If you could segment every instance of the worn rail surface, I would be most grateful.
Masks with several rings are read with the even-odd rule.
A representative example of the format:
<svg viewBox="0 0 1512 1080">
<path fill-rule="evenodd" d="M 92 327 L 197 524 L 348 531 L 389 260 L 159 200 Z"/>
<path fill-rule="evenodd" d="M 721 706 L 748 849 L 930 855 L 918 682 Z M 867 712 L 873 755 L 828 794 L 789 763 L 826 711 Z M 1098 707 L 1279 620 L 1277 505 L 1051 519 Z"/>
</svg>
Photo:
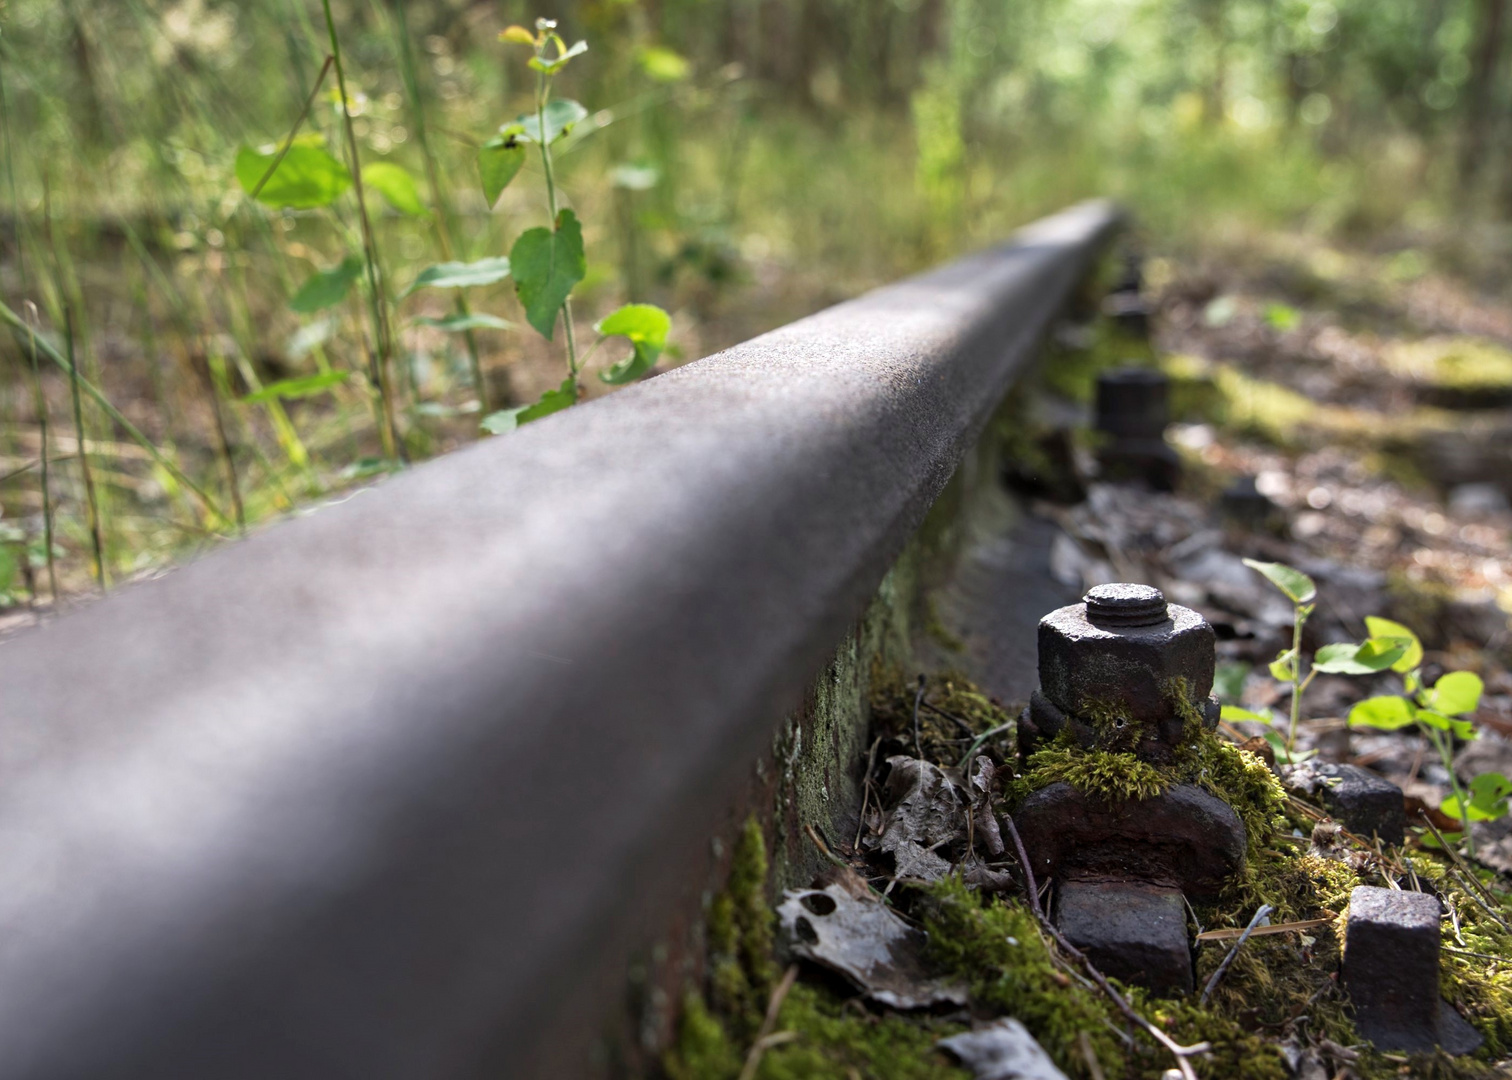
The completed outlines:
<svg viewBox="0 0 1512 1080">
<path fill-rule="evenodd" d="M 421 1078 L 584 1074 L 594 1026 L 624 987 L 626 958 L 775 726 L 867 600 L 1117 221 L 1110 206 L 1088 203 L 1025 229 L 1008 244 L 838 306 L 641 385 L 445 457 L 0 646 L 0 1074 L 12 1080 L 79 1078 Z"/>
</svg>

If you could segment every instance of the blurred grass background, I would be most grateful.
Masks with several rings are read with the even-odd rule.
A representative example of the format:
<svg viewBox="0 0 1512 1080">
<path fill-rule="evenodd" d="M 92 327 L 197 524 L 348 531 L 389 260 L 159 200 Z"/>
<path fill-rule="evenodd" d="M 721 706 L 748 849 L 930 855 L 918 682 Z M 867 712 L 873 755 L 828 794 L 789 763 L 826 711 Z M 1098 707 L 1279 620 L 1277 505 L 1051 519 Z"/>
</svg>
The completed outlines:
<svg viewBox="0 0 1512 1080">
<path fill-rule="evenodd" d="M 1174 254 L 1281 232 L 1372 252 L 1403 277 L 1441 270 L 1486 293 L 1504 289 L 1512 256 L 1512 82 L 1505 56 L 1506 0 L 560 0 L 547 10 L 511 0 L 331 0 L 362 163 L 394 162 L 415 178 L 421 213 L 368 198 L 394 343 L 393 391 L 404 458 L 413 462 L 477 438 L 480 411 L 465 339 L 415 320 L 449 314 L 453 297 L 406 288 L 427 265 L 504 254 L 521 230 L 544 223 L 539 165 L 533 159 L 492 210 L 479 190 L 475 148 L 530 105 L 531 76 L 497 36 L 506 26 L 548 16 L 591 48 L 559 81 L 591 113 L 558 148 L 564 198 L 585 222 L 589 272 L 574 302 L 589 320 L 630 299 L 659 303 L 673 313 L 673 360 L 689 360 L 977 245 L 1083 196 L 1112 195 L 1134 210 L 1148 244 Z M 232 172 L 238 149 L 281 142 L 303 107 L 330 48 L 320 0 L 6 0 L 0 7 L 5 172 L 0 178 L 0 298 L 17 317 L 0 346 L 0 603 L 52 603 L 49 562 L 63 596 L 150 572 L 258 523 L 397 466 L 384 455 L 366 381 L 375 335 L 360 285 L 341 304 L 304 315 L 288 306 L 302 282 L 361 248 L 353 199 L 317 211 L 270 210 L 250 200 Z M 560 349 L 519 328 L 473 332 L 491 408 L 529 401 L 561 379 Z M 341 106 L 328 79 L 305 126 L 342 157 Z M 471 308 L 523 324 L 509 280 L 468 293 Z M 258 394 L 296 377 L 354 373 L 308 397 Z M 74 385 L 55 357 L 71 353 L 84 383 Z"/>
</svg>

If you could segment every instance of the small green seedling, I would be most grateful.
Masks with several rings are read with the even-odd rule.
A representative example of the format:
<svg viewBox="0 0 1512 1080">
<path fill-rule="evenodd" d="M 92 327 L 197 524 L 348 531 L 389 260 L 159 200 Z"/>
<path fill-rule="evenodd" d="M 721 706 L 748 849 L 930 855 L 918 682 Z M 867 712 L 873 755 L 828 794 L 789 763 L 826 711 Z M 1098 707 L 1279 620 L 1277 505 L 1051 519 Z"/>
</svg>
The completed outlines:
<svg viewBox="0 0 1512 1080">
<path fill-rule="evenodd" d="M 1353 706 L 1349 716 L 1350 726 L 1389 730 L 1415 725 L 1439 754 L 1454 793 L 1439 807 L 1444 814 L 1462 821 L 1490 820 L 1507 814 L 1512 782 L 1497 772 L 1479 776 L 1465 789 L 1453 768 L 1454 739 L 1473 740 L 1478 731 L 1466 717 L 1477 710 L 1484 684 L 1471 672 L 1448 672 L 1428 688 L 1420 671 L 1425 651 L 1416 635 L 1404 625 L 1374 615 L 1366 618 L 1367 639 L 1358 643 L 1334 643 L 1318 649 L 1304 675 L 1301 645 L 1303 627 L 1315 606 L 1317 591 L 1311 577 L 1289 566 L 1246 559 L 1244 563 L 1263 575 L 1294 604 L 1293 643 L 1270 664 L 1271 676 L 1292 687 L 1290 721 L 1284 743 L 1276 733 L 1266 733 L 1281 761 L 1294 762 L 1304 759 L 1294 751 L 1301 695 L 1317 674 L 1375 675 L 1389 670 L 1403 677 L 1403 694 L 1372 697 Z M 1274 725 L 1276 717 L 1226 704 L 1221 712 L 1225 720 L 1257 721 Z M 1472 856 L 1475 849 L 1467 828 L 1464 834 Z"/>
<path fill-rule="evenodd" d="M 560 206 L 552 148 L 590 114 L 578 101 L 552 97 L 553 80 L 571 61 L 587 52 L 586 41 L 567 46 L 553 20 L 537 19 L 534 33 L 521 26 L 511 26 L 499 36 L 504 42 L 528 46 L 532 53 L 527 65 L 536 72 L 535 110 L 505 125 L 478 150 L 477 164 L 484 197 L 492 207 L 524 166 L 531 146 L 538 150 L 544 177 L 549 225 L 531 228 L 518 235 L 508 256 L 471 264 L 434 267 L 422 274 L 414 287 L 439 284 L 433 276 L 442 275 L 450 286 L 480 283 L 511 275 L 527 322 L 550 342 L 560 321 L 567 355 L 567 377 L 532 403 L 491 413 L 481 421 L 484 430 L 497 435 L 573 405 L 581 395 L 580 376 L 590 356 L 609 337 L 625 337 L 633 348 L 630 356 L 599 373 L 601 381 L 617 386 L 645 375 L 665 348 L 671 318 L 662 309 L 646 304 L 627 304 L 596 324 L 600 339 L 587 354 L 580 356 L 570 297 L 587 272 L 582 224 L 573 209 Z"/>
</svg>

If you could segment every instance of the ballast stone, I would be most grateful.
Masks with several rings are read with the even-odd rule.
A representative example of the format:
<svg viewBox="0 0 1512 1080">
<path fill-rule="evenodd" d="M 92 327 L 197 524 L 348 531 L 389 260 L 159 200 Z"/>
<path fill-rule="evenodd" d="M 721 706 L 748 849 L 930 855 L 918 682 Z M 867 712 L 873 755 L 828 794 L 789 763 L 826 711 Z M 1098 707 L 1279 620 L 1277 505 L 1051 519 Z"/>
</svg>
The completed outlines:
<svg viewBox="0 0 1512 1080">
<path fill-rule="evenodd" d="M 1438 1045 L 1451 1054 L 1470 1053 L 1482 1043 L 1482 1036 L 1441 997 L 1439 987 L 1441 905 L 1435 897 L 1423 893 L 1359 885 L 1351 893 L 1342 968 L 1342 982 L 1354 1008 L 1358 1031 L 1379 1049 L 1427 1053 Z"/>
<path fill-rule="evenodd" d="M 1323 763 L 1314 760 L 1282 768 L 1282 780 L 1288 787 L 1320 800 L 1331 815 L 1342 823 L 1349 831 L 1367 839 L 1376 834 L 1386 844 L 1399 847 L 1405 840 L 1405 814 L 1402 788 L 1360 767 L 1345 763 Z"/>
<path fill-rule="evenodd" d="M 1185 906 L 1179 889 L 1141 882 L 1071 879 L 1059 884 L 1055 915 L 1060 931 L 1105 974 L 1162 993 L 1185 993 L 1193 991 L 1193 970 L 1187 934 Z"/>
</svg>

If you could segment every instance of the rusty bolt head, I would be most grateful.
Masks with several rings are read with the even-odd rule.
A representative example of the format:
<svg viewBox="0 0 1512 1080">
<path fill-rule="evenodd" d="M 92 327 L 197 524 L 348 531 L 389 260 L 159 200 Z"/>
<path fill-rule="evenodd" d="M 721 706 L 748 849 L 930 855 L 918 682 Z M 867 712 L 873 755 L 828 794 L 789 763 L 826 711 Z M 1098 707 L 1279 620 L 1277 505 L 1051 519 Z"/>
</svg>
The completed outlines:
<svg viewBox="0 0 1512 1080">
<path fill-rule="evenodd" d="M 1160 590 L 1135 583 L 1095 586 L 1080 603 L 1056 610 L 1043 618 L 1038 631 L 1040 689 L 1038 726 L 1049 736 L 1063 724 L 1052 715 L 1059 712 L 1084 746 L 1131 751 L 1150 761 L 1167 762 L 1182 740 L 1189 718 L 1198 717 L 1210 728 L 1217 722 L 1216 702 L 1210 699 L 1215 663 L 1215 633 L 1205 619 L 1188 608 L 1166 603 Z"/>
</svg>

